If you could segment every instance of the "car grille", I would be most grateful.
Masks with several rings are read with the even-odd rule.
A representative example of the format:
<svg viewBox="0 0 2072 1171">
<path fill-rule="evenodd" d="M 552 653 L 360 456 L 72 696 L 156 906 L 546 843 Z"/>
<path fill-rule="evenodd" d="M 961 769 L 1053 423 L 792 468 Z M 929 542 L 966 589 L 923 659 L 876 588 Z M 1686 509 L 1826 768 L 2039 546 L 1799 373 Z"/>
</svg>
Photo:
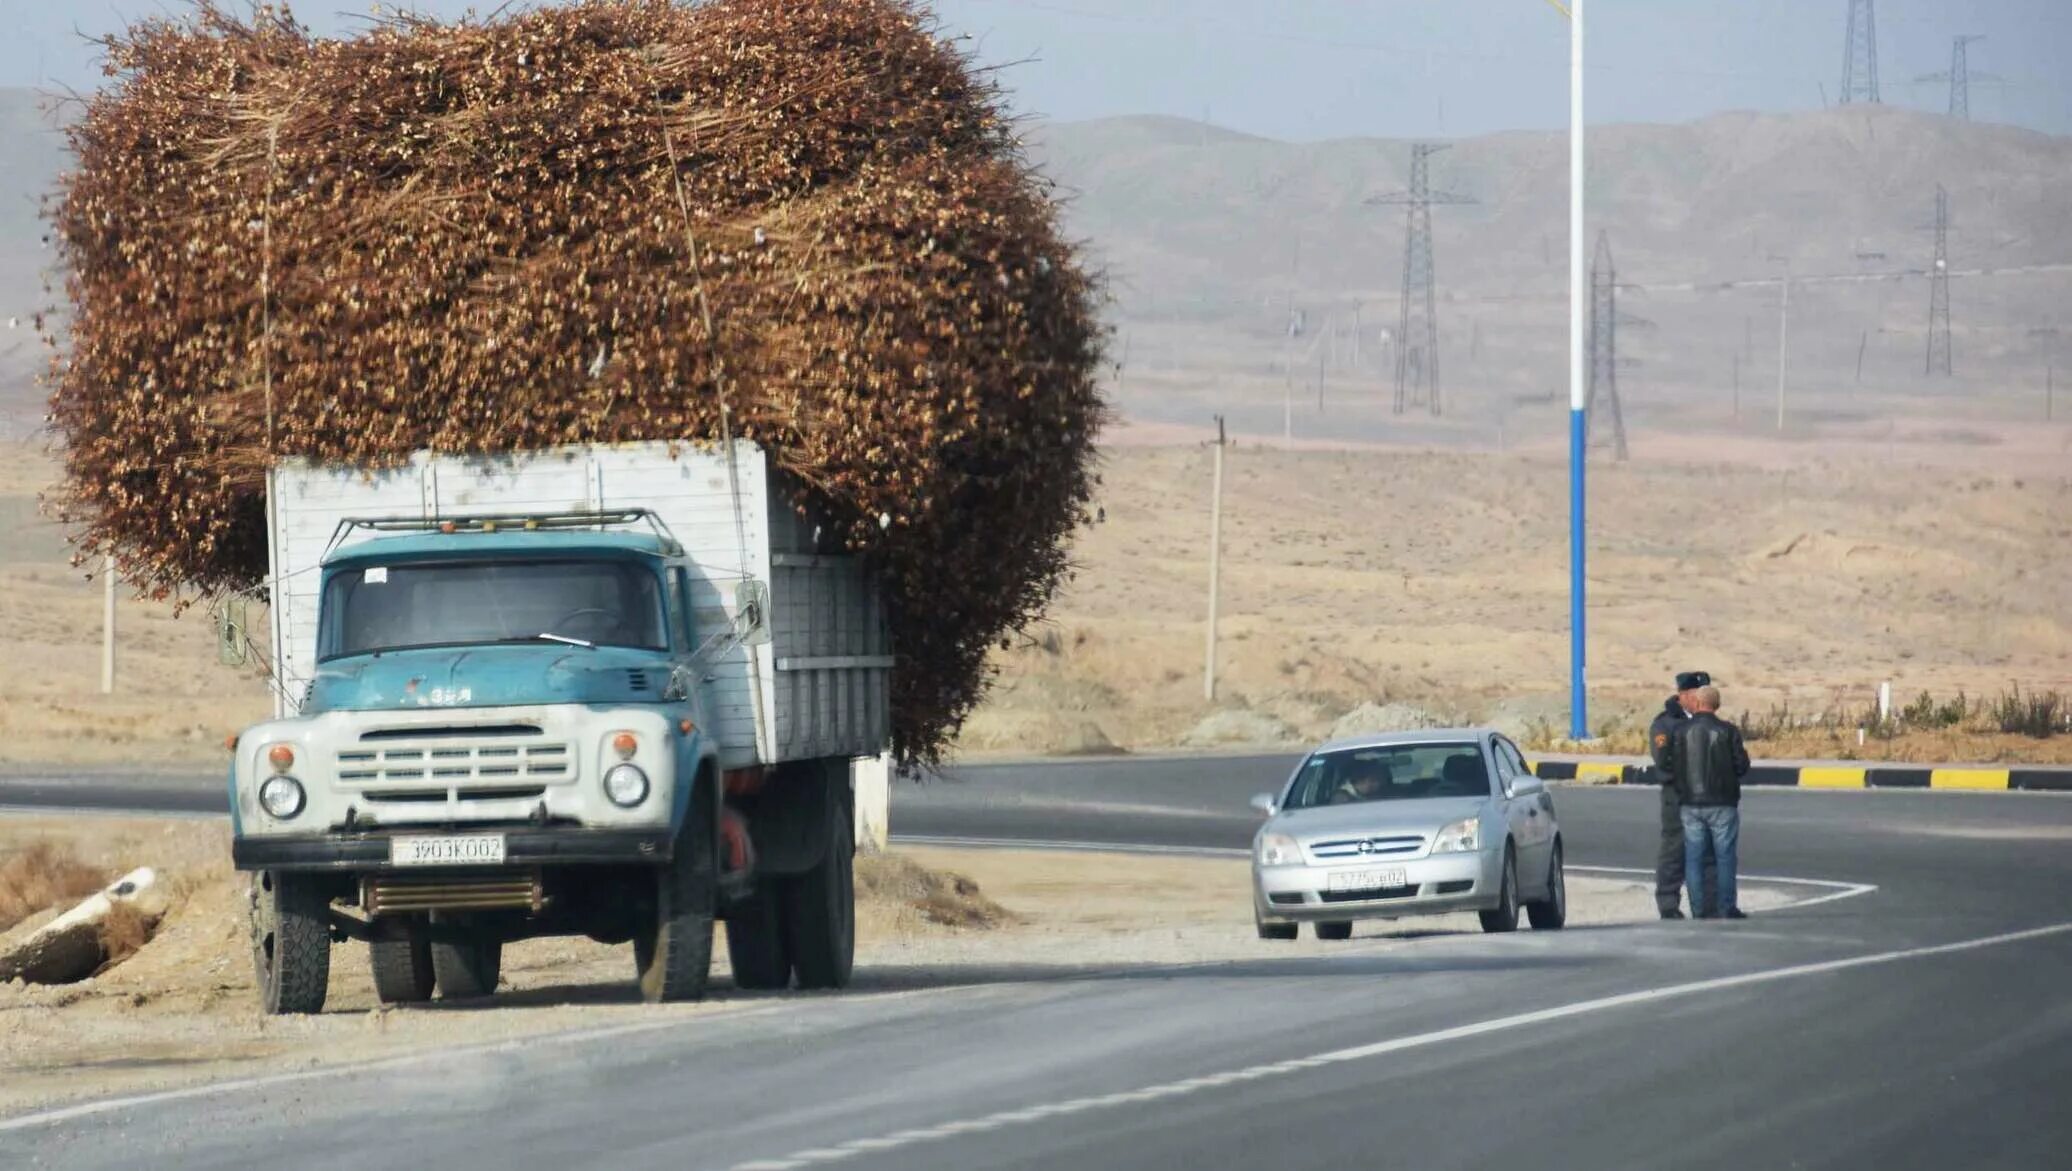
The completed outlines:
<svg viewBox="0 0 2072 1171">
<path fill-rule="evenodd" d="M 336 780 L 343 786 L 367 788 L 369 799 L 380 801 L 444 800 L 504 800 L 541 795 L 545 784 L 574 780 L 578 769 L 571 744 L 547 739 L 539 727 L 528 725 L 469 726 L 381 729 L 365 732 L 357 746 L 337 751 L 334 763 Z"/>
<path fill-rule="evenodd" d="M 1420 889 L 1417 885 L 1404 887 L 1361 891 L 1319 891 L 1318 896 L 1321 901 L 1328 904 L 1352 902 L 1367 902 L 1416 897 Z"/>
<path fill-rule="evenodd" d="M 1416 854 L 1425 847 L 1424 835 L 1410 834 L 1406 835 L 1381 835 L 1330 840 L 1311 843 L 1308 848 L 1310 853 L 1318 860 L 1378 859 L 1405 857 Z"/>
</svg>

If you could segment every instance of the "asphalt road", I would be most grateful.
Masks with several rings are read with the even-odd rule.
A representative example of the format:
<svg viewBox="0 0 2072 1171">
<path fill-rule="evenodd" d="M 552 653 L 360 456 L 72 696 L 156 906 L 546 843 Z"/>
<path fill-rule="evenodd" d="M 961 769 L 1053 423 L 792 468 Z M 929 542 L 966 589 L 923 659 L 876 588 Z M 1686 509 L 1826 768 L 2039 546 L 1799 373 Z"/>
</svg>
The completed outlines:
<svg viewBox="0 0 2072 1171">
<path fill-rule="evenodd" d="M 926 987 L 899 972 L 860 972 L 856 995 L 786 997 L 722 1018 L 511 1045 L 0 1126 L 0 1166 L 76 1167 L 366 1167 L 1176 1167 L 1369 1165 L 1439 1167 L 2047 1167 L 2072 1161 L 2072 995 L 2072 798 L 2022 794 L 1754 792 L 1744 805 L 1745 872 L 1874 885 L 1876 890 L 1729 924 L 1684 922 L 1495 937 L 1447 936 L 1282 961 L 1070 973 L 1069 956 L 953 989 Z M 1204 848 L 1244 846 L 1255 824 L 1244 799 L 1285 775 L 1288 758 L 971 767 L 895 793 L 893 824 L 898 834 Z M 1656 799 L 1650 791 L 1556 787 L 1572 864 L 1645 867 L 1651 856 Z M 153 782 L 0 778 L 0 805 L 222 808 L 219 783 L 202 778 Z"/>
</svg>

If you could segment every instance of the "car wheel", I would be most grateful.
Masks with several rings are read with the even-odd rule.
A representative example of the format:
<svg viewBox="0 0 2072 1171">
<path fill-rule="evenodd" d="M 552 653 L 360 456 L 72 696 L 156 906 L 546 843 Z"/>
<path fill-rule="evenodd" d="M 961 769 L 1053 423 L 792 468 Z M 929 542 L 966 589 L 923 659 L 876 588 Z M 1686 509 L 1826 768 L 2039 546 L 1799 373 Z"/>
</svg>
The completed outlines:
<svg viewBox="0 0 2072 1171">
<path fill-rule="evenodd" d="M 1322 940 L 1345 940 L 1351 938 L 1353 925 L 1351 921 L 1323 921 L 1315 924 L 1316 937 Z"/>
<path fill-rule="evenodd" d="M 1542 901 L 1531 903 L 1526 908 L 1531 926 L 1537 930 L 1555 930 L 1564 927 L 1566 919 L 1565 871 L 1561 844 L 1557 842 L 1553 848 L 1547 884 L 1547 897 Z"/>
<path fill-rule="evenodd" d="M 1515 931 L 1518 925 L 1519 911 L 1515 854 L 1507 844 L 1498 905 L 1495 909 L 1479 912 L 1482 929 L 1488 933 L 1503 933 Z"/>
<path fill-rule="evenodd" d="M 1267 940 L 1288 941 L 1296 940 L 1298 934 L 1298 925 L 1294 923 L 1269 923 L 1259 918 L 1255 910 L 1255 926 L 1259 938 Z"/>
</svg>

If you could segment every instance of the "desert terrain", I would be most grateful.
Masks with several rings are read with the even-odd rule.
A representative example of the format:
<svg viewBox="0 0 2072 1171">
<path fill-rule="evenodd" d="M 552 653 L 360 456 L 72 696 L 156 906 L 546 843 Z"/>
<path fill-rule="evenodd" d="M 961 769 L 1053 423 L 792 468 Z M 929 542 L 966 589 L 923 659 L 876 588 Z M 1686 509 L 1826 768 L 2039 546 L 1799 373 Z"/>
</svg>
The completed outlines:
<svg viewBox="0 0 2072 1171">
<path fill-rule="evenodd" d="M 1287 449 L 1243 436 L 1227 453 L 1218 697 L 1202 698 L 1211 452 L 1176 430 L 1121 427 L 1105 453 L 1098 522 L 1078 536 L 1075 577 L 1031 636 L 997 655 L 998 681 L 958 744 L 964 754 L 1035 754 L 1299 743 L 1347 726 L 1490 721 L 1542 748 L 1567 732 L 1566 462 L 1547 451 L 1442 451 L 1381 447 Z M 1590 670 L 1593 730 L 1628 751 L 1678 669 L 1705 668 L 1720 682 L 1732 713 L 1814 725 L 1760 754 L 1909 759 L 2071 760 L 2072 739 L 1947 733 L 1856 742 L 1855 728 L 1885 680 L 1899 702 L 2072 689 L 2072 426 L 2010 433 L 1990 471 L 1965 468 L 1949 445 L 1920 440 L 1894 458 L 1803 444 L 1732 463 L 1636 437 L 1660 453 L 1594 469 L 1590 482 Z M 73 765 L 151 772 L 217 768 L 225 736 L 271 712 L 262 670 L 219 665 L 210 613 L 120 596 L 116 693 L 99 694 L 100 584 L 67 565 L 62 536 L 35 505 L 57 470 L 42 448 L 19 444 L 0 453 L 0 639 L 20 668 L 0 675 L 0 766 Z"/>
</svg>

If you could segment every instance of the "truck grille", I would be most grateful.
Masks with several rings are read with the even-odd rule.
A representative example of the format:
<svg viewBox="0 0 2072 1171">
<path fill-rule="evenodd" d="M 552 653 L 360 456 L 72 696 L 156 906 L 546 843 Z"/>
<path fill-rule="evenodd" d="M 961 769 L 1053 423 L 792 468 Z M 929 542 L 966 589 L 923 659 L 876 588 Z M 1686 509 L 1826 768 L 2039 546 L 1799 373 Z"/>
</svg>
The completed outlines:
<svg viewBox="0 0 2072 1171">
<path fill-rule="evenodd" d="M 570 743 L 545 740 L 539 728 L 528 724 L 471 727 L 383 729 L 364 733 L 358 746 L 337 752 L 334 773 L 341 785 L 383 788 L 379 799 L 410 800 L 413 793 L 443 794 L 451 788 L 458 799 L 502 799 L 537 792 L 538 784 L 575 779 L 575 754 Z"/>
<path fill-rule="evenodd" d="M 541 878 L 537 871 L 528 873 L 494 872 L 421 874 L 381 873 L 368 876 L 361 884 L 361 904 L 369 917 L 430 911 L 525 910 L 537 913 L 546 905 Z"/>
</svg>

